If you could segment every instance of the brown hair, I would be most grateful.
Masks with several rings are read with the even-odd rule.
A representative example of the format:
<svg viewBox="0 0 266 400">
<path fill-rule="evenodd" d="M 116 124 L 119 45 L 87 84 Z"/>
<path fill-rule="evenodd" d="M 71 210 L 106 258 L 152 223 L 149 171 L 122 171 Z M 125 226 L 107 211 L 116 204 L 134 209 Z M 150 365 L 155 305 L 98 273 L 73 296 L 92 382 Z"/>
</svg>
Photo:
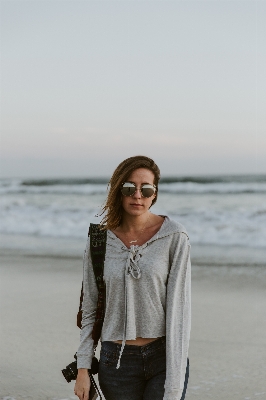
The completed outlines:
<svg viewBox="0 0 266 400">
<path fill-rule="evenodd" d="M 122 183 L 126 181 L 133 171 L 139 168 L 145 168 L 150 170 L 154 175 L 154 184 L 157 190 L 156 195 L 158 192 L 158 184 L 160 177 L 160 171 L 158 167 L 154 161 L 150 158 L 145 156 L 133 156 L 122 161 L 115 170 L 110 180 L 108 185 L 109 191 L 106 201 L 102 208 L 102 213 L 100 214 L 107 213 L 104 217 L 101 222 L 101 226 L 105 229 L 115 229 L 121 224 L 122 220 L 122 199 L 120 189 Z M 156 202 L 157 196 L 152 200 L 152 205 Z"/>
</svg>

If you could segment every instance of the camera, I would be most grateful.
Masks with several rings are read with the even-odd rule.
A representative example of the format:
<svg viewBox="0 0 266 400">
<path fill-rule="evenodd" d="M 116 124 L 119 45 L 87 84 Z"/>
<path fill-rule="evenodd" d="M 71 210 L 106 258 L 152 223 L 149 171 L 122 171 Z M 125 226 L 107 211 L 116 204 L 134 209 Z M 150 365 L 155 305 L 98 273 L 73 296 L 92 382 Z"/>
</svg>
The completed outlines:
<svg viewBox="0 0 266 400">
<path fill-rule="evenodd" d="M 77 355 L 75 354 L 74 356 L 75 360 L 67 366 L 66 367 L 66 368 L 62 370 L 62 373 L 67 382 L 71 382 L 72 380 L 76 380 L 78 371 L 77 368 Z M 99 362 L 97 358 L 95 357 L 93 357 L 92 362 L 90 373 L 94 375 L 98 373 L 99 366 Z"/>
</svg>

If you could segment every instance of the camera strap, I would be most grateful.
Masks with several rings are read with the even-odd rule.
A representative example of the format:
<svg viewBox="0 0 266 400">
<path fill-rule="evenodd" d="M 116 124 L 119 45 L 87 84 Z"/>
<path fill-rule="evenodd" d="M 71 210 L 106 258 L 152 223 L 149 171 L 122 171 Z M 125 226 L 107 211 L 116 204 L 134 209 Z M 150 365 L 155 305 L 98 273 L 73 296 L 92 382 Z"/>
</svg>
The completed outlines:
<svg viewBox="0 0 266 400">
<path fill-rule="evenodd" d="M 90 238 L 90 249 L 93 269 L 97 287 L 98 289 L 98 298 L 96 312 L 96 316 L 92 332 L 92 338 L 94 342 L 94 347 L 96 347 L 101 335 L 102 327 L 104 319 L 105 309 L 105 285 L 103 280 L 103 276 L 105 256 L 106 251 L 107 231 L 100 229 L 100 225 L 91 223 L 88 235 Z M 79 310 L 77 316 L 77 326 L 81 329 L 82 313 L 83 289 L 83 281 L 81 290 Z"/>
</svg>

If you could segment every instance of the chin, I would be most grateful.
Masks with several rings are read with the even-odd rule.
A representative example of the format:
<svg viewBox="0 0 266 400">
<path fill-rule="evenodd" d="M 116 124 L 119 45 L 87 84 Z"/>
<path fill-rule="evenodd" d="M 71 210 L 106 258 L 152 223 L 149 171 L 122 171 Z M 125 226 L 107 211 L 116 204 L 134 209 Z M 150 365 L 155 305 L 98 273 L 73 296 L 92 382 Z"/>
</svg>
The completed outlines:
<svg viewBox="0 0 266 400">
<path fill-rule="evenodd" d="M 129 209 L 125 210 L 126 213 L 130 215 L 137 215 L 135 216 L 141 215 L 147 212 L 148 210 L 142 208 L 140 209 Z"/>
</svg>

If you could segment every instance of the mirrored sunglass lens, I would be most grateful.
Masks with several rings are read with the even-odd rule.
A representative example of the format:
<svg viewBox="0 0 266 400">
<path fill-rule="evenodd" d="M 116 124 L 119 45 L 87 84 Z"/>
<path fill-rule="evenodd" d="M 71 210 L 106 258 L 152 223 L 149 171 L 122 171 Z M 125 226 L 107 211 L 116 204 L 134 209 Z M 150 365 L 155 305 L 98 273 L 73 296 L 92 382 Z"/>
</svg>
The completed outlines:
<svg viewBox="0 0 266 400">
<path fill-rule="evenodd" d="M 142 194 L 144 197 L 148 197 L 147 198 L 152 196 L 155 192 L 155 188 L 153 186 L 149 185 L 146 185 L 142 187 Z"/>
<path fill-rule="evenodd" d="M 122 194 L 126 196 L 130 196 L 134 194 L 136 190 L 135 186 L 133 184 L 129 183 L 124 183 L 121 189 Z"/>
</svg>

